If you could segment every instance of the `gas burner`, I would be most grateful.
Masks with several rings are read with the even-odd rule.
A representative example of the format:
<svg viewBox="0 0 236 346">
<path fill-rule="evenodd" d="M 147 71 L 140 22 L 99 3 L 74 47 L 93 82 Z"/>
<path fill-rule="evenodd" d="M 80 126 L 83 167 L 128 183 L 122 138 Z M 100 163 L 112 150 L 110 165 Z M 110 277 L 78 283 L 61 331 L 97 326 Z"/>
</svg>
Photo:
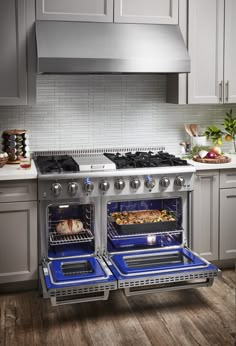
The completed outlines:
<svg viewBox="0 0 236 346">
<path fill-rule="evenodd" d="M 116 164 L 116 169 L 133 168 L 158 167 L 179 166 L 184 166 L 188 165 L 187 161 L 166 152 L 160 151 L 156 153 L 150 151 L 148 152 L 136 152 L 134 153 L 128 152 L 123 155 L 119 153 L 114 154 L 112 153 L 105 153 L 104 155 Z"/>
<path fill-rule="evenodd" d="M 77 172 L 79 171 L 79 168 L 77 164 L 71 156 L 65 155 L 61 155 L 63 156 L 38 156 L 37 159 L 37 164 L 42 174 L 54 173 Z"/>
</svg>

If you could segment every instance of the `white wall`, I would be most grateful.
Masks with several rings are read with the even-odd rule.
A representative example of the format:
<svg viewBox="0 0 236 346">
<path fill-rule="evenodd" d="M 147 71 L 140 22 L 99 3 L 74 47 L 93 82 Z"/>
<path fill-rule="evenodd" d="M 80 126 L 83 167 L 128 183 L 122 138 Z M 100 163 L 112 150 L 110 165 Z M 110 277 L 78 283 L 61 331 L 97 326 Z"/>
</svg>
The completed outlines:
<svg viewBox="0 0 236 346">
<path fill-rule="evenodd" d="M 57 150 L 120 146 L 165 146 L 168 151 L 178 151 L 180 141 L 189 139 L 184 130 L 183 123 L 197 123 L 203 126 L 221 123 L 225 113 L 232 106 L 216 105 L 172 105 L 166 103 L 166 75 L 38 75 L 37 80 L 37 106 L 31 107 L 0 107 L 0 130 L 16 128 L 25 129 L 30 133 L 30 150 Z M 223 146 L 226 151 L 227 146 Z"/>
</svg>

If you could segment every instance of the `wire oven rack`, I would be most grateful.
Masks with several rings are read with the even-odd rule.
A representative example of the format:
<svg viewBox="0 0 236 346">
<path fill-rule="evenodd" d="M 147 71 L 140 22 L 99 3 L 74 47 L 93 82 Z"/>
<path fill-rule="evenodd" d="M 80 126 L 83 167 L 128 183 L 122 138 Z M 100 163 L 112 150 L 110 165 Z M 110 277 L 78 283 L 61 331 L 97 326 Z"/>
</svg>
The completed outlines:
<svg viewBox="0 0 236 346">
<path fill-rule="evenodd" d="M 113 224 L 113 223 L 108 221 L 108 237 L 115 248 L 131 247 L 136 246 L 146 245 L 153 246 L 155 245 L 159 247 L 175 245 L 178 245 L 182 243 L 183 235 L 183 230 L 178 230 L 162 232 L 157 231 L 157 232 L 144 233 L 124 234 L 119 234 Z"/>
<path fill-rule="evenodd" d="M 56 232 L 51 233 L 49 236 L 49 243 L 51 246 L 62 245 L 79 243 L 90 242 L 94 239 L 94 235 L 92 234 L 91 230 L 87 229 L 84 229 L 79 232 L 80 233 L 75 234 L 63 235 L 59 234 Z"/>
</svg>

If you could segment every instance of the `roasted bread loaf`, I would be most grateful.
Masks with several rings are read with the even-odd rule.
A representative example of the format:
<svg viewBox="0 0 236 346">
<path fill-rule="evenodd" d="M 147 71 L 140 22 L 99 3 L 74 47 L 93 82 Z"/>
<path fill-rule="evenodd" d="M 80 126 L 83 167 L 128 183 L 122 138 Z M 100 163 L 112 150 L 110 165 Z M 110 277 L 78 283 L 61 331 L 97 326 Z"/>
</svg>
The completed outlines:
<svg viewBox="0 0 236 346">
<path fill-rule="evenodd" d="M 139 211 L 133 211 L 115 212 L 111 214 L 113 221 L 120 225 L 122 225 L 129 224 L 127 225 L 133 224 L 150 223 L 168 221 L 175 221 L 175 218 L 174 213 L 166 210 L 143 210 Z"/>
<path fill-rule="evenodd" d="M 78 219 L 69 219 L 67 220 L 63 220 L 59 222 L 56 226 L 56 232 L 62 235 L 67 235 L 80 233 L 83 229 L 83 223 Z"/>
</svg>

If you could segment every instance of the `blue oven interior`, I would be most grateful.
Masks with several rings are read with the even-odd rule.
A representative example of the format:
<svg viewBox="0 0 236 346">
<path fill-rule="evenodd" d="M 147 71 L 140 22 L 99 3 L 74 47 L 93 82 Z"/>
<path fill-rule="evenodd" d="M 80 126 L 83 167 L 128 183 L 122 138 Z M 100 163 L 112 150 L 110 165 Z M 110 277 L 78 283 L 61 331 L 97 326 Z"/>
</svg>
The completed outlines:
<svg viewBox="0 0 236 346">
<path fill-rule="evenodd" d="M 48 206 L 47 211 L 48 259 L 45 271 L 45 282 L 48 289 L 74 286 L 78 286 L 90 284 L 98 284 L 112 282 L 115 280 L 112 274 L 108 274 L 104 266 L 103 261 L 95 256 L 95 245 L 94 204 L 89 204 L 70 203 L 68 204 L 53 204 Z M 84 226 L 77 233 L 66 230 L 60 231 L 58 225 L 66 220 L 66 224 L 72 224 L 71 221 L 76 220 L 80 220 Z"/>
<path fill-rule="evenodd" d="M 76 257 L 95 253 L 94 234 L 94 206 L 91 204 L 73 204 L 55 204 L 48 206 L 47 214 L 48 236 L 48 256 L 50 259 L 54 259 L 62 257 Z M 65 234 L 65 235 L 57 233 L 57 226 L 61 221 L 66 220 L 74 220 L 72 219 L 80 220 L 83 224 L 83 229 L 77 234 Z"/>
<path fill-rule="evenodd" d="M 107 205 L 107 233 L 108 237 L 107 242 L 108 251 L 109 253 L 128 250 L 137 250 L 159 248 L 174 246 L 178 246 L 182 244 L 183 240 L 182 220 L 183 216 L 182 207 L 182 197 L 177 197 L 175 198 L 167 198 L 131 201 L 121 201 L 109 202 Z M 121 233 L 119 232 L 119 228 L 111 218 L 112 213 L 130 211 L 139 211 L 143 210 L 166 210 L 173 213 L 175 216 L 175 221 L 170 231 L 168 222 L 160 224 L 159 222 L 152 226 L 150 233 L 145 228 L 145 224 L 139 225 L 135 228 L 135 225 L 130 225 L 132 228 L 132 234 L 129 233 L 129 225 L 126 227 L 127 233 L 125 231 Z"/>
</svg>

